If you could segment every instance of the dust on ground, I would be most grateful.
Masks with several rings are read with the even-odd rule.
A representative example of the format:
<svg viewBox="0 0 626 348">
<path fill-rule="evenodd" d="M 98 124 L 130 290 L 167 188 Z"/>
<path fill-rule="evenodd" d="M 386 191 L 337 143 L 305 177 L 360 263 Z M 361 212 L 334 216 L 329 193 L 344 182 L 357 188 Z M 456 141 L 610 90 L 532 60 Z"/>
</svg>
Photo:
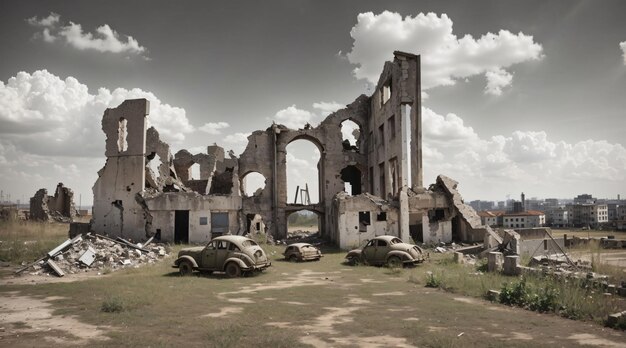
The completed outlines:
<svg viewBox="0 0 626 348">
<path fill-rule="evenodd" d="M 59 345 L 84 345 L 88 342 L 94 340 L 102 341 L 110 339 L 104 334 L 112 329 L 110 327 L 96 326 L 81 322 L 72 316 L 53 315 L 53 302 L 63 297 L 49 297 L 42 299 L 26 296 L 22 296 L 15 292 L 0 297 L 0 323 L 5 329 L 0 332 L 0 338 L 7 336 L 15 336 L 24 333 L 47 333 L 43 339 Z"/>
</svg>

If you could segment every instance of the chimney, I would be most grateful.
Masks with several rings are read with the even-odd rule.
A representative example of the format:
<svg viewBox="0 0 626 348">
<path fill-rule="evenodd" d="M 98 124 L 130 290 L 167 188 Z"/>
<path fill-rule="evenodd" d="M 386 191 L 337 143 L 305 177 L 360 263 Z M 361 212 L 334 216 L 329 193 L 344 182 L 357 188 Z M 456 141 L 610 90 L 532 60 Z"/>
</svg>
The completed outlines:
<svg viewBox="0 0 626 348">
<path fill-rule="evenodd" d="M 525 196 L 523 192 L 522 191 L 521 195 L 522 211 L 526 211 L 525 200 Z"/>
</svg>

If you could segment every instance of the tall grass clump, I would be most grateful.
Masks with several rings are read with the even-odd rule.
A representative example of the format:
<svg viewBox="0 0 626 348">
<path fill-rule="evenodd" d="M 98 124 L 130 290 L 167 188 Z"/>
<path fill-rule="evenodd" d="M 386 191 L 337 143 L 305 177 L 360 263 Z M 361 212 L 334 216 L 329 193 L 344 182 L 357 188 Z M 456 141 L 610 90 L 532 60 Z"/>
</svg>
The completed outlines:
<svg viewBox="0 0 626 348">
<path fill-rule="evenodd" d="M 13 263 L 30 262 L 35 260 L 43 256 L 48 252 L 67 239 L 69 224 L 28 221 L 0 221 L 0 261 Z"/>
</svg>

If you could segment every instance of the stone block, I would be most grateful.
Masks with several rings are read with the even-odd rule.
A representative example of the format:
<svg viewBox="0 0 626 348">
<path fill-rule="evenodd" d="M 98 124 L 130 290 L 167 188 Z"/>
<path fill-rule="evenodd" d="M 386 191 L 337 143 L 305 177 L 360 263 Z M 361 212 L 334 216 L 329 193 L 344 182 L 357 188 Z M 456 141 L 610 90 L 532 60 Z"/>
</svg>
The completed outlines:
<svg viewBox="0 0 626 348">
<path fill-rule="evenodd" d="M 502 271 L 503 263 L 503 254 L 500 252 L 489 252 L 488 255 L 488 271 L 491 272 L 497 272 Z"/>
<path fill-rule="evenodd" d="M 487 298 L 488 300 L 493 302 L 498 301 L 500 295 L 500 291 L 494 290 L 489 290 L 487 293 Z"/>
<path fill-rule="evenodd" d="M 519 275 L 521 270 L 518 268 L 519 264 L 519 256 L 515 255 L 509 255 L 504 258 L 504 274 L 509 275 Z"/>
<path fill-rule="evenodd" d="M 455 252 L 454 255 L 454 259 L 455 263 L 461 264 L 465 263 L 465 261 L 464 254 L 460 252 Z"/>
</svg>

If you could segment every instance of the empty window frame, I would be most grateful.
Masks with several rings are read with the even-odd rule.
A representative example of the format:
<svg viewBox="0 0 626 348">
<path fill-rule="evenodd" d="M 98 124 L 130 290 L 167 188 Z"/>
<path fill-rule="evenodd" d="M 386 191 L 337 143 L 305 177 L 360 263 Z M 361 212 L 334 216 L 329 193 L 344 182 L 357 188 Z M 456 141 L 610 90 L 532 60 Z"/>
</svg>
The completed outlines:
<svg viewBox="0 0 626 348">
<path fill-rule="evenodd" d="M 389 117 L 387 122 L 388 124 L 387 128 L 388 128 L 389 135 L 389 139 L 395 139 L 396 133 L 396 127 L 395 116 L 393 115 Z"/>
<path fill-rule="evenodd" d="M 370 212 L 368 211 L 363 211 L 359 212 L 359 232 L 366 232 L 367 230 L 367 225 L 368 227 L 371 223 L 371 219 Z"/>
</svg>

